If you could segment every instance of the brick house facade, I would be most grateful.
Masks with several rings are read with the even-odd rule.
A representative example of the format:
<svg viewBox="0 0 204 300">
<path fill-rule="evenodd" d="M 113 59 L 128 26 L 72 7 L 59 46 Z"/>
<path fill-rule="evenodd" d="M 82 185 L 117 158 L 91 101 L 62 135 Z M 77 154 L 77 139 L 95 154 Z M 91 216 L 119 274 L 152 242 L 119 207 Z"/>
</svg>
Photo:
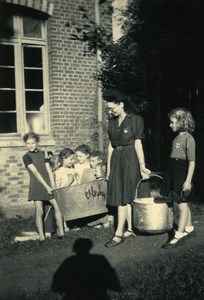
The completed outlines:
<svg viewBox="0 0 204 300">
<path fill-rule="evenodd" d="M 84 44 L 79 41 L 73 41 L 70 34 L 74 33 L 74 28 L 65 26 L 68 21 L 75 22 L 80 18 L 79 7 L 83 6 L 95 17 L 95 1 L 69 0 L 57 0 L 53 1 L 37 0 L 9 0 L 0 2 L 4 10 L 1 19 L 1 24 L 10 24 L 1 32 L 0 41 L 1 50 L 5 58 L 0 60 L 1 75 L 5 71 L 5 77 L 0 77 L 0 104 L 0 119 L 0 131 L 0 216 L 12 217 L 18 215 L 26 216 L 33 214 L 34 204 L 27 201 L 28 187 L 29 178 L 22 161 L 22 157 L 26 149 L 21 137 L 30 129 L 40 132 L 41 140 L 39 148 L 43 150 L 50 150 L 57 154 L 63 147 L 69 147 L 73 149 L 80 144 L 85 143 L 90 145 L 92 149 L 98 149 L 98 127 L 97 114 L 98 110 L 97 83 L 94 78 L 97 60 L 92 56 L 84 56 Z M 108 1 L 100 5 L 100 10 L 104 9 L 106 5 L 110 5 L 112 1 Z M 104 143 L 106 143 L 106 132 L 104 131 Z M 105 14 L 101 14 L 101 22 Z M 111 20 L 103 20 L 110 24 Z M 11 19 L 14 14 L 15 18 Z"/>
</svg>

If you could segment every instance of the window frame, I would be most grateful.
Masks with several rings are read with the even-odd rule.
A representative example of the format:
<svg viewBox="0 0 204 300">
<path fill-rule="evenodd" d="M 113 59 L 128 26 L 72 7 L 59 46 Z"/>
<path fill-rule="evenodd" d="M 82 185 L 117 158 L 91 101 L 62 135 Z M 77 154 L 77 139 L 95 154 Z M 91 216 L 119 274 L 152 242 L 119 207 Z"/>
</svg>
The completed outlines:
<svg viewBox="0 0 204 300">
<path fill-rule="evenodd" d="M 24 69 L 23 50 L 26 44 L 29 47 L 36 47 L 42 49 L 42 73 L 43 87 L 44 115 L 45 129 L 44 133 L 40 133 L 41 136 L 45 136 L 50 135 L 50 126 L 49 103 L 49 86 L 48 53 L 47 28 L 47 19 L 39 19 L 41 22 L 41 32 L 42 34 L 40 38 L 36 37 L 23 37 L 23 15 L 17 14 L 13 14 L 13 23 L 14 33 L 17 29 L 18 33 L 16 36 L 0 37 L 0 44 L 5 45 L 10 45 L 14 46 L 14 57 L 15 79 L 16 106 L 16 120 L 17 132 L 3 133 L 0 132 L 0 139 L 5 138 L 10 138 L 14 137 L 21 136 L 26 132 L 26 113 L 25 92 L 26 90 L 24 82 Z"/>
</svg>

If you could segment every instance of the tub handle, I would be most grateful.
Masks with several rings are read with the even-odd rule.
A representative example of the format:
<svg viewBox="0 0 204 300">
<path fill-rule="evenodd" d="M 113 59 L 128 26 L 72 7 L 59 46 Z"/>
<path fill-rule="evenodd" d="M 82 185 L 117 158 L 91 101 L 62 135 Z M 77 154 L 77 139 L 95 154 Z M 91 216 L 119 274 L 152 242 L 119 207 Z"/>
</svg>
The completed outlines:
<svg viewBox="0 0 204 300">
<path fill-rule="evenodd" d="M 135 198 L 137 198 L 138 194 L 138 190 L 140 185 L 143 180 L 147 180 L 142 178 L 141 178 L 138 183 L 136 187 Z M 151 177 L 156 177 L 162 179 L 164 178 L 162 177 L 161 176 L 154 173 L 152 173 L 148 176 Z"/>
</svg>

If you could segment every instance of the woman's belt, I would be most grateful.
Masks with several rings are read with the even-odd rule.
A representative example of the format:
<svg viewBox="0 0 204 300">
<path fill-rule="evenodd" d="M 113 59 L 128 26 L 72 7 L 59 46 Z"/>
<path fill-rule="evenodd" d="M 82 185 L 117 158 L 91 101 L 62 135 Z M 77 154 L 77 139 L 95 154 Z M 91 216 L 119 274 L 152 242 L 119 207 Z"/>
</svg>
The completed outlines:
<svg viewBox="0 0 204 300">
<path fill-rule="evenodd" d="M 127 145 L 113 145 L 112 147 L 117 150 L 123 150 L 121 149 L 125 148 L 129 146 L 133 146 L 135 144 L 131 144 Z"/>
</svg>

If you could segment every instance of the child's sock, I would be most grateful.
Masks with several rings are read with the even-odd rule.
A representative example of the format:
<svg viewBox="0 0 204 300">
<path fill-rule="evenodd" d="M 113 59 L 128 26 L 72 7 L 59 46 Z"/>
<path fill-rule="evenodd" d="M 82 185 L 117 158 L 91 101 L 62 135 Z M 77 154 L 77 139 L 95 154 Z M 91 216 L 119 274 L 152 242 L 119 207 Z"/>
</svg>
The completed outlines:
<svg viewBox="0 0 204 300">
<path fill-rule="evenodd" d="M 174 237 L 171 241 L 170 244 L 174 244 L 178 242 L 178 240 L 184 237 L 189 233 L 185 232 L 182 232 L 176 231 Z"/>
<path fill-rule="evenodd" d="M 185 228 L 185 232 L 190 233 L 193 231 L 194 231 L 194 226 L 186 226 Z"/>
</svg>

